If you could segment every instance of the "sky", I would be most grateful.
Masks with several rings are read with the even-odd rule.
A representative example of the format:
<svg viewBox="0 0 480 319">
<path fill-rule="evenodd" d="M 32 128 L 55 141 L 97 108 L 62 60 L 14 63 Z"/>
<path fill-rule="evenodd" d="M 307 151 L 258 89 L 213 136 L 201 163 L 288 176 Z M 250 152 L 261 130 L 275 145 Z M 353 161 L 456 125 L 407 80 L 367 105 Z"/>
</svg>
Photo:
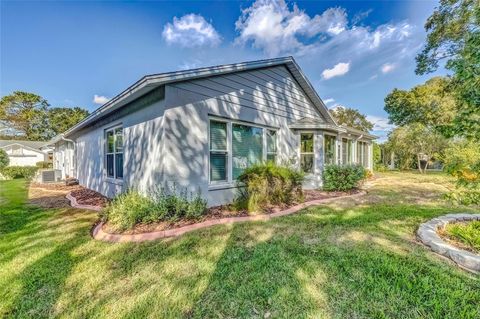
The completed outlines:
<svg viewBox="0 0 480 319">
<path fill-rule="evenodd" d="M 427 76 L 415 76 L 415 56 L 422 48 L 426 35 L 424 25 L 438 1 L 277 1 L 269 0 L 247 1 L 150 1 L 146 2 L 134 1 L 47 1 L 4 1 L 0 1 L 0 96 L 7 95 L 16 90 L 27 91 L 43 96 L 52 106 L 83 107 L 93 111 L 145 75 L 184 69 L 284 56 L 293 56 L 329 108 L 341 106 L 356 108 L 375 124 L 373 133 L 379 135 L 381 142 L 392 128 L 383 109 L 385 96 L 394 88 L 408 89 L 437 74 L 446 74 L 444 69 Z"/>
</svg>

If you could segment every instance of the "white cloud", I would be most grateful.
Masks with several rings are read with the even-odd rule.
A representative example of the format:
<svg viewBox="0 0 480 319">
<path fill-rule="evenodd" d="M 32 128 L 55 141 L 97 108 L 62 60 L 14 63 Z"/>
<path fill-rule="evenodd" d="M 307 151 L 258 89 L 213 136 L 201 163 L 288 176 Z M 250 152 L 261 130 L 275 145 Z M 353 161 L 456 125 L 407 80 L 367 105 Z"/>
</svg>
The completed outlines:
<svg viewBox="0 0 480 319">
<path fill-rule="evenodd" d="M 93 103 L 101 105 L 107 103 L 110 99 L 104 96 L 102 96 L 95 94 L 93 99 Z"/>
<path fill-rule="evenodd" d="M 381 68 L 381 72 L 385 74 L 388 73 L 392 71 L 396 68 L 396 64 L 390 63 L 387 63 L 383 64 Z"/>
<path fill-rule="evenodd" d="M 169 44 L 175 44 L 184 47 L 193 48 L 191 47 L 212 46 L 217 46 L 221 41 L 221 37 L 212 25 L 205 20 L 203 16 L 194 14 L 183 15 L 181 18 L 174 17 L 173 23 L 167 23 L 164 27 L 162 34 L 165 41 Z"/>
<path fill-rule="evenodd" d="M 388 119 L 383 117 L 371 115 L 367 115 L 366 117 L 368 121 L 372 122 L 374 124 L 373 131 L 389 131 L 393 130 L 396 126 L 392 124 L 390 124 Z"/>
<path fill-rule="evenodd" d="M 323 99 L 323 101 L 325 104 L 329 104 L 334 102 L 336 101 L 332 98 L 325 98 L 327 99 Z"/>
<path fill-rule="evenodd" d="M 392 52 L 398 53 L 404 48 L 411 48 L 412 44 L 406 40 L 411 38 L 414 28 L 406 21 L 393 24 L 392 23 L 380 25 L 375 28 L 354 25 L 360 20 L 368 15 L 370 11 L 360 13 L 352 19 L 350 26 L 345 9 L 338 7 L 326 9 L 323 13 L 311 17 L 296 5 L 290 6 L 283 0 L 258 0 L 249 7 L 243 10 L 241 15 L 236 23 L 236 28 L 239 34 L 235 42 L 239 44 L 251 43 L 253 47 L 262 50 L 269 56 L 276 56 L 284 54 L 309 55 L 325 54 L 330 57 L 334 54 L 351 57 L 362 55 L 367 55 L 374 51 L 384 50 L 386 55 L 392 55 Z"/>
<path fill-rule="evenodd" d="M 334 77 L 343 75 L 347 73 L 349 73 L 348 72 L 350 68 L 350 62 L 346 62 L 348 63 L 340 63 L 336 64 L 333 68 L 329 69 L 325 69 L 322 73 L 322 77 L 325 79 L 329 79 Z"/>
<path fill-rule="evenodd" d="M 378 76 L 378 74 L 375 74 L 371 76 L 370 75 L 369 80 L 373 80 L 377 78 Z"/>
<path fill-rule="evenodd" d="M 288 52 L 297 52 L 303 50 L 309 46 L 298 39 L 298 37 L 304 37 L 311 38 L 321 34 L 333 36 L 341 33 L 347 28 L 347 16 L 345 10 L 341 8 L 329 8 L 320 15 L 316 15 L 312 18 L 303 11 L 299 9 L 295 4 L 291 11 L 284 0 L 258 0 L 250 6 L 242 11 L 242 14 L 236 22 L 236 28 L 240 34 L 236 41 L 238 43 L 246 43 L 251 41 L 254 47 L 264 50 L 268 55 L 273 56 Z"/>
</svg>

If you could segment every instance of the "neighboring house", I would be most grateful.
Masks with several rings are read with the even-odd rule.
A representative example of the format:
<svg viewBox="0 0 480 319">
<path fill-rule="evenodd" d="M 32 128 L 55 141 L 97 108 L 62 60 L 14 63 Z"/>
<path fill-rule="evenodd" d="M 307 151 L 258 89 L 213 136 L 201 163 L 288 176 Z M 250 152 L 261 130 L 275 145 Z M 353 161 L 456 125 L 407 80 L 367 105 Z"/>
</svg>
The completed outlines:
<svg viewBox="0 0 480 319">
<path fill-rule="evenodd" d="M 145 76 L 69 130 L 51 141 L 55 146 L 54 168 L 65 170 L 63 174 L 78 177 L 80 184 L 111 197 L 129 187 L 146 190 L 174 183 L 191 191 L 200 190 L 211 206 L 231 202 L 236 193 L 236 177 L 248 166 L 267 159 L 282 163 L 289 163 L 308 173 L 305 188 L 321 187 L 322 181 L 321 176 L 324 165 L 331 163 L 360 163 L 372 169 L 372 140 L 376 137 L 367 133 L 337 125 L 320 98 L 293 58 L 288 57 Z"/>
<path fill-rule="evenodd" d="M 49 154 L 52 154 L 52 149 L 46 146 L 46 142 L 38 141 L 9 140 L 0 140 L 0 148 L 5 150 L 9 158 L 9 166 L 35 166 L 39 162 L 45 161 L 49 161 Z"/>
</svg>

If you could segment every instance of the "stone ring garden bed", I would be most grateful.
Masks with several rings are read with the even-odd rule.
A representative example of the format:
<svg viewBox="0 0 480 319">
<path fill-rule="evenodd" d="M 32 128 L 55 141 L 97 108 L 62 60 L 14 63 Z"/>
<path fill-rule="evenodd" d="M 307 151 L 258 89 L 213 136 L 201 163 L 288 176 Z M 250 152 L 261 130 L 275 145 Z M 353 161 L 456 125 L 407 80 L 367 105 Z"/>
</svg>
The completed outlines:
<svg viewBox="0 0 480 319">
<path fill-rule="evenodd" d="M 461 267 L 469 271 L 476 273 L 480 273 L 480 255 L 458 248 L 449 243 L 441 238 L 438 231 L 444 229 L 446 225 L 450 223 L 470 221 L 480 220 L 480 214 L 449 214 L 432 219 L 425 223 L 421 224 L 417 232 L 419 240 L 433 251 L 452 260 Z"/>
<path fill-rule="evenodd" d="M 135 234 L 115 234 L 109 233 L 104 230 L 104 223 L 100 222 L 93 227 L 92 236 L 95 239 L 110 242 L 138 242 L 154 240 L 171 237 L 177 237 L 189 232 L 199 229 L 210 227 L 215 225 L 230 224 L 238 222 L 259 221 L 266 221 L 278 217 L 289 215 L 308 207 L 342 199 L 359 197 L 365 195 L 366 191 L 360 191 L 356 193 L 343 196 L 311 200 L 288 208 L 283 210 L 277 211 L 270 214 L 266 214 L 250 216 L 232 217 L 208 220 L 202 222 L 196 223 L 181 227 L 170 229 L 143 233 Z M 92 206 L 86 207 L 77 203 L 74 197 L 70 194 L 69 198 L 73 207 L 92 209 Z M 98 207 L 94 210 L 101 210 L 103 207 Z"/>
</svg>

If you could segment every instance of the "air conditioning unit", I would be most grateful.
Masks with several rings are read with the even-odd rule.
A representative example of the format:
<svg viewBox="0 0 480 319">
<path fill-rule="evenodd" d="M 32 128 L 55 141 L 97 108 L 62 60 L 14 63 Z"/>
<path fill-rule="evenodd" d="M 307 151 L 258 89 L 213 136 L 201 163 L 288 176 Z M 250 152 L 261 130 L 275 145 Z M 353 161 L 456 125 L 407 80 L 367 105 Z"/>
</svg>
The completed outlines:
<svg viewBox="0 0 480 319">
<path fill-rule="evenodd" d="M 40 173 L 40 182 L 43 183 L 57 182 L 61 181 L 62 177 L 62 173 L 61 170 L 57 170 L 53 169 L 54 170 L 42 170 Z"/>
</svg>

